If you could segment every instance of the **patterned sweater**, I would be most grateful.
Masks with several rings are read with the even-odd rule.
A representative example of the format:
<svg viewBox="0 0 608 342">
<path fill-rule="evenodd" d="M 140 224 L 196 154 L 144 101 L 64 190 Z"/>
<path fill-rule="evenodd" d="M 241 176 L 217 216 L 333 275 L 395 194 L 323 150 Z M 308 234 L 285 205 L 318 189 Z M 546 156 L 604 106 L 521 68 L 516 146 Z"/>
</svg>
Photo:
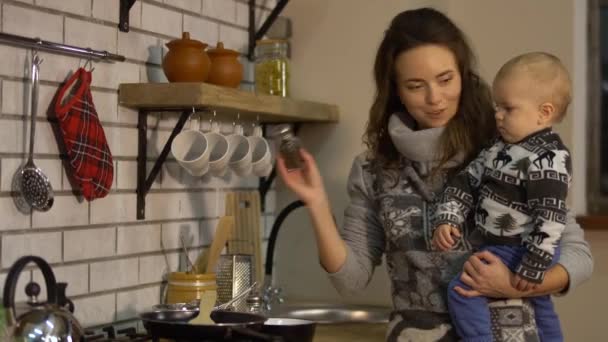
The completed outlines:
<svg viewBox="0 0 608 342">
<path fill-rule="evenodd" d="M 544 278 L 544 274 L 551 262 L 566 222 L 566 199 L 571 179 L 571 160 L 569 152 L 559 137 L 550 127 L 532 134 L 515 144 L 509 144 L 500 139 L 493 145 L 486 149 L 459 174 L 448 182 L 437 209 L 435 226 L 442 224 L 449 224 L 461 229 L 468 214 L 474 209 L 475 226 L 483 231 L 487 243 L 519 245 L 524 244 L 526 252 L 515 272 L 525 279 L 534 283 L 541 283 Z"/>
<path fill-rule="evenodd" d="M 443 182 L 428 182 L 429 171 L 439 162 L 435 156 L 436 147 L 442 132 L 442 128 L 413 131 L 395 114 L 389 122 L 389 134 L 400 153 L 411 165 L 401 170 L 385 170 L 377 167 L 363 154 L 355 158 L 348 180 L 348 192 L 350 200 L 345 210 L 340 232 L 347 246 L 347 255 L 344 265 L 337 272 L 328 274 L 335 288 L 343 295 L 362 295 L 374 272 L 375 267 L 380 265 L 384 255 L 391 284 L 391 295 L 394 307 L 387 333 L 387 341 L 456 341 L 457 337 L 452 332 L 446 299 L 448 282 L 460 271 L 476 240 L 472 230 L 465 226 L 464 237 L 451 252 L 436 252 L 431 247 L 431 230 L 430 215 L 434 209 L 416 182 L 422 180 L 430 191 L 442 190 Z M 589 247 L 584 238 L 584 232 L 570 214 L 561 241 L 561 254 L 559 262 L 568 272 L 570 281 L 568 290 L 573 289 L 592 275 L 593 263 Z M 535 336 L 534 326 L 528 323 L 512 325 L 511 317 L 532 317 L 526 314 L 526 307 L 511 306 L 501 313 L 501 334 L 512 335 L 515 328 L 526 342 L 530 336 Z"/>
</svg>

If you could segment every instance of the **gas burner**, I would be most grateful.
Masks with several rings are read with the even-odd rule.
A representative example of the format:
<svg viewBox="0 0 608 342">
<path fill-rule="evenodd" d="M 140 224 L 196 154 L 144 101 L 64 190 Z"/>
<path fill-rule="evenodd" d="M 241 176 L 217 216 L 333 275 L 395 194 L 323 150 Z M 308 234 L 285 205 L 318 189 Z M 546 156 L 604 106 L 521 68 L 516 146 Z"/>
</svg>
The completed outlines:
<svg viewBox="0 0 608 342">
<path fill-rule="evenodd" d="M 114 326 L 108 326 L 101 329 L 101 331 L 86 331 L 85 333 L 84 342 L 150 342 L 155 341 L 148 334 L 138 333 L 135 327 L 131 327 L 123 329 L 116 330 Z"/>
</svg>

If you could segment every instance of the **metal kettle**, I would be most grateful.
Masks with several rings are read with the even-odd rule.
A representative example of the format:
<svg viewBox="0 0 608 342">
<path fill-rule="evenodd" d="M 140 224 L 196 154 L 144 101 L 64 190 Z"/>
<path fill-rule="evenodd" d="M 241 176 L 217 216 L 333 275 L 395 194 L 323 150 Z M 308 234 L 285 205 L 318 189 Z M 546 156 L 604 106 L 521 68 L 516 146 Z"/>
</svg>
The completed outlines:
<svg viewBox="0 0 608 342">
<path fill-rule="evenodd" d="M 43 259 L 37 256 L 24 256 L 16 261 L 9 270 L 4 287 L 3 304 L 8 312 L 9 337 L 15 341 L 34 342 L 52 341 L 61 342 L 78 342 L 84 339 L 83 329 L 72 314 L 74 307 L 70 300 L 65 297 L 66 283 L 57 283 L 53 272 L 49 264 Z M 21 272 L 30 261 L 36 263 L 44 277 L 47 290 L 47 302 L 38 304 L 37 297 L 40 292 L 40 286 L 31 281 L 26 287 L 26 293 L 30 298 L 28 311 L 17 316 L 14 299 L 17 281 Z"/>
</svg>

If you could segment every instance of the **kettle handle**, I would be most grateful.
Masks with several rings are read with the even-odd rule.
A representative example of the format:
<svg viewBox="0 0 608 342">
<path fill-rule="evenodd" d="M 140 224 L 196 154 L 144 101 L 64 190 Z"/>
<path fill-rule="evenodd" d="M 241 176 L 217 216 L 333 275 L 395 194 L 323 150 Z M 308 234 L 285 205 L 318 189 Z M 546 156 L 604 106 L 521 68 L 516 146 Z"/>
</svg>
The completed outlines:
<svg viewBox="0 0 608 342">
<path fill-rule="evenodd" d="M 47 302 L 49 303 L 56 304 L 57 300 L 57 288 L 55 276 L 49 264 L 43 259 L 37 256 L 24 256 L 19 259 L 11 266 L 5 282 L 3 294 L 3 304 L 5 308 L 12 310 L 12 315 L 16 320 L 16 314 L 14 300 L 18 278 L 21 272 L 29 262 L 34 262 L 39 267 L 44 277 L 47 290 Z"/>
</svg>

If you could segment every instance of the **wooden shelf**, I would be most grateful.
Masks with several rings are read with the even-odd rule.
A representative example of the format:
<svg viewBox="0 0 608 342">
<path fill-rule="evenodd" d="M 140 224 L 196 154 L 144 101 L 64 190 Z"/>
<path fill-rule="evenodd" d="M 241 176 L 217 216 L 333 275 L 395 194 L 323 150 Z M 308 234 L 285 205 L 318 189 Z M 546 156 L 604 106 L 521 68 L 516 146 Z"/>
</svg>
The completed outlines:
<svg viewBox="0 0 608 342">
<path fill-rule="evenodd" d="M 262 124 L 271 123 L 334 123 L 338 121 L 338 107 L 334 105 L 265 95 L 260 95 L 236 89 L 228 88 L 202 83 L 134 83 L 119 85 L 119 105 L 138 109 L 137 205 L 137 219 L 145 219 L 145 198 L 168 156 L 173 139 L 180 133 L 193 109 L 202 110 L 217 110 L 217 120 L 227 119 L 233 121 L 239 113 L 242 120 L 258 121 Z M 147 161 L 147 117 L 149 113 L 167 111 L 181 112 L 177 122 L 149 174 L 146 169 Z M 259 189 L 263 205 L 264 198 L 276 173 L 274 169 L 269 177 L 261 179 Z"/>
<path fill-rule="evenodd" d="M 218 117 L 229 116 L 232 121 L 238 112 L 243 120 L 255 120 L 258 115 L 260 122 L 268 123 L 279 122 L 337 122 L 339 116 L 338 107 L 334 105 L 302 100 L 266 95 L 257 95 L 250 92 L 203 83 L 132 83 L 130 84 L 121 84 L 119 88 L 119 103 L 123 106 L 151 111 L 180 110 L 191 108 L 217 110 Z"/>
</svg>

